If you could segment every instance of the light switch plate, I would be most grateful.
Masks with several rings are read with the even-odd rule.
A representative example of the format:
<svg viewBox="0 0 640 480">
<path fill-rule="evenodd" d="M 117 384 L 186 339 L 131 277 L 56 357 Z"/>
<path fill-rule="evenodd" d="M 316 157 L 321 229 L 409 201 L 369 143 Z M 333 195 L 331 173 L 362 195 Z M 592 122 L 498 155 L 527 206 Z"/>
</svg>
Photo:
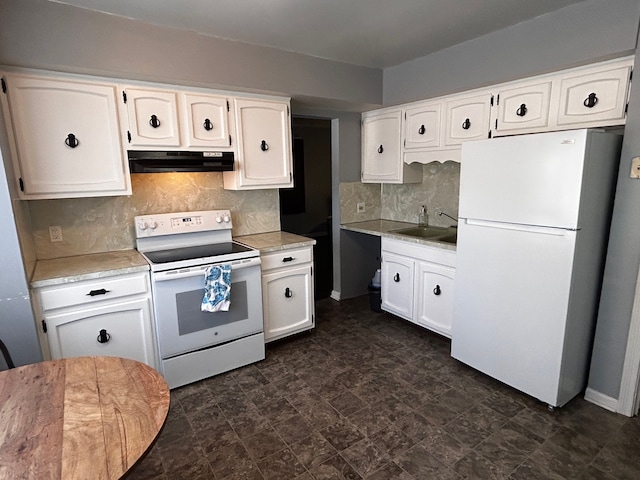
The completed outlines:
<svg viewBox="0 0 640 480">
<path fill-rule="evenodd" d="M 640 178 L 640 157 L 635 157 L 632 159 L 632 163 L 630 177 L 633 178 Z"/>
</svg>

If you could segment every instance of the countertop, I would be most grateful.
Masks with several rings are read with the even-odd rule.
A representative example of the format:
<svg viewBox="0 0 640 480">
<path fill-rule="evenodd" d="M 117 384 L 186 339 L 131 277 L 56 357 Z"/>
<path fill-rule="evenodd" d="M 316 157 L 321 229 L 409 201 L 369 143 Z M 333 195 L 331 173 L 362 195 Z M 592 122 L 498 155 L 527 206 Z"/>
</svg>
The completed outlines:
<svg viewBox="0 0 640 480">
<path fill-rule="evenodd" d="M 415 227 L 419 225 L 412 223 L 404 222 L 380 219 L 367 221 L 342 224 L 340 229 L 351 231 L 409 242 L 424 245 L 440 248 L 442 249 L 456 251 L 456 245 L 451 243 L 441 242 L 435 239 L 427 239 L 395 233 L 398 230 Z"/>
<path fill-rule="evenodd" d="M 68 283 L 90 279 L 99 278 L 122 274 L 132 273 L 149 270 L 149 266 L 145 259 L 136 250 L 125 250 L 44 260 L 38 260 L 31 281 L 31 288 L 37 288 Z"/>
<path fill-rule="evenodd" d="M 292 248 L 298 248 L 312 246 L 316 244 L 316 240 L 314 239 L 282 231 L 271 232 L 234 237 L 234 240 L 250 247 L 260 250 L 261 253 L 267 253 Z"/>
</svg>

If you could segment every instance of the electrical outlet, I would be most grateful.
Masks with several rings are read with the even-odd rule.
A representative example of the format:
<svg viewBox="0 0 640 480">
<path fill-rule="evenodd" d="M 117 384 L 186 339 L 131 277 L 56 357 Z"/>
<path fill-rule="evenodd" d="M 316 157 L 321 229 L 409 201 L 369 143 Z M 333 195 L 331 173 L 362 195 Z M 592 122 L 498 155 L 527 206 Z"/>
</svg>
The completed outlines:
<svg viewBox="0 0 640 480">
<path fill-rule="evenodd" d="M 50 238 L 50 242 L 54 243 L 55 242 L 62 242 L 63 240 L 62 230 L 61 226 L 50 226 L 49 229 Z"/>
<path fill-rule="evenodd" d="M 357 205 L 357 213 L 364 213 L 365 211 L 365 203 L 363 202 L 358 202 Z"/>
<path fill-rule="evenodd" d="M 632 164 L 630 177 L 633 178 L 640 178 L 640 157 L 634 157 L 632 160 Z"/>
</svg>

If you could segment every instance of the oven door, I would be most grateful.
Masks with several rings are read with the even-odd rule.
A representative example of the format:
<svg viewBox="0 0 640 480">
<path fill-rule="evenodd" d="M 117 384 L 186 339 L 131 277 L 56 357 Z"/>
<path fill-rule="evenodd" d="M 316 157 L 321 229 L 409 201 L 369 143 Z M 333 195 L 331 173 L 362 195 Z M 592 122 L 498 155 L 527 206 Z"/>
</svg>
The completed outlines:
<svg viewBox="0 0 640 480">
<path fill-rule="evenodd" d="M 155 272 L 152 276 L 153 295 L 160 353 L 163 359 L 224 343 L 263 331 L 260 258 L 251 258 L 231 262 L 231 284 L 230 307 L 227 312 L 201 312 L 201 305 L 205 291 L 205 271 L 211 265 L 207 265 L 162 272 Z"/>
</svg>

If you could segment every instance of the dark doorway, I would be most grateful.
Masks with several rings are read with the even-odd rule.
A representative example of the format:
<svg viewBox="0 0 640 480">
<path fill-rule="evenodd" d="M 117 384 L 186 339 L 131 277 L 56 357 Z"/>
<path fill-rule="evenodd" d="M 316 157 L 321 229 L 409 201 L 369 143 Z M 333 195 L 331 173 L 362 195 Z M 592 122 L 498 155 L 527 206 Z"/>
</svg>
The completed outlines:
<svg viewBox="0 0 640 480">
<path fill-rule="evenodd" d="M 331 182 L 331 120 L 302 117 L 292 117 L 294 177 L 294 189 L 280 189 L 280 216 L 281 230 L 313 238 L 317 241 L 314 250 L 314 283 L 316 299 L 327 298 L 332 292 L 333 271 L 331 222 L 331 203 L 332 199 Z"/>
</svg>

